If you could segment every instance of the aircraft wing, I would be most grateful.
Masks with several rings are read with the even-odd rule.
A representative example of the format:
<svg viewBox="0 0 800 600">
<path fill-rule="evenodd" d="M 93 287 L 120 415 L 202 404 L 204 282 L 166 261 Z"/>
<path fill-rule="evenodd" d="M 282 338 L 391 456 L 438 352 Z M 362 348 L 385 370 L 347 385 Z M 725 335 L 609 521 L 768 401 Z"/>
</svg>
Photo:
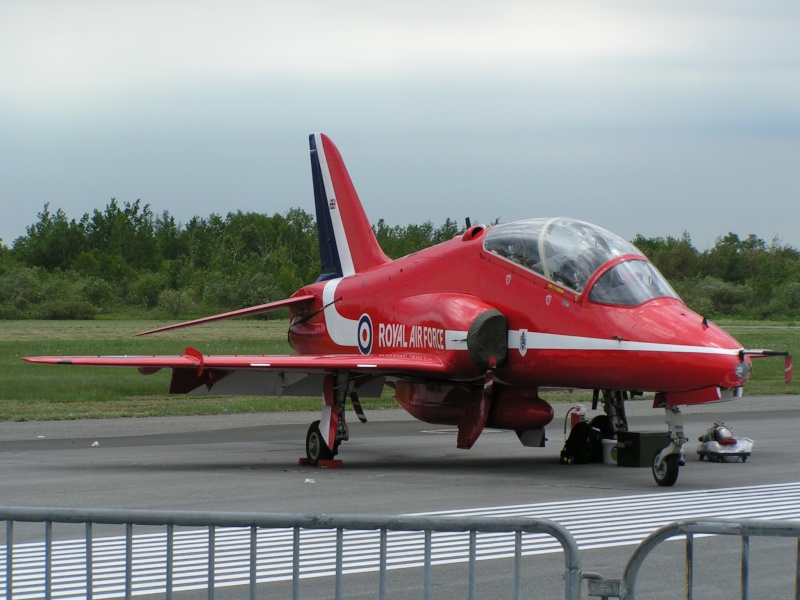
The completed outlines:
<svg viewBox="0 0 800 600">
<path fill-rule="evenodd" d="M 442 360 L 434 356 L 418 354 L 370 356 L 352 355 L 203 355 L 191 348 L 187 348 L 185 354 L 178 356 L 59 356 L 27 357 L 22 359 L 31 363 L 118 367 L 133 367 L 150 374 L 161 368 L 186 368 L 202 371 L 207 369 L 254 370 L 284 370 L 314 372 L 327 372 L 339 370 L 355 371 L 361 373 L 400 373 L 408 375 L 426 375 L 445 374 L 445 365 Z"/>
<path fill-rule="evenodd" d="M 385 376 L 396 375 L 439 378 L 448 375 L 448 367 L 439 357 L 421 354 L 400 354 L 375 356 L 349 355 L 203 355 L 194 348 L 186 348 L 184 355 L 174 356 L 47 356 L 22 358 L 27 362 L 49 364 L 137 368 L 143 374 L 152 374 L 166 367 L 173 370 L 170 393 L 207 393 L 236 395 L 313 396 L 321 394 L 323 377 L 334 371 L 346 371 L 363 382 L 374 382 L 372 389 L 379 396 Z"/>
</svg>

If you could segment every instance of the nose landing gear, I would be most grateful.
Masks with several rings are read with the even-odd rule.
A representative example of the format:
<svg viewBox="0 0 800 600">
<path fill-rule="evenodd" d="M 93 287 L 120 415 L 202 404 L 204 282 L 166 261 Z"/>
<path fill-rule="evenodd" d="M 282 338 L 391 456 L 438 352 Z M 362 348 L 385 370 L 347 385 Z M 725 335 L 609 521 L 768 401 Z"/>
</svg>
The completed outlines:
<svg viewBox="0 0 800 600">
<path fill-rule="evenodd" d="M 676 483 L 680 467 L 683 462 L 682 445 L 688 441 L 684 434 L 682 415 L 678 407 L 669 406 L 662 394 L 657 394 L 654 403 L 654 407 L 662 406 L 665 410 L 670 440 L 668 445 L 653 456 L 651 467 L 654 479 L 659 486 L 670 487 Z M 628 431 L 628 425 L 624 404 L 629 392 L 610 390 L 602 390 L 602 403 L 607 417 L 605 424 L 611 436 Z M 596 409 L 600 401 L 601 390 L 594 390 L 592 409 Z M 640 466 L 645 466 L 648 458 L 642 457 L 644 461 Z M 630 392 L 631 397 L 638 393 Z"/>
<path fill-rule="evenodd" d="M 670 444 L 654 456 L 652 470 L 654 479 L 659 486 L 670 487 L 676 483 L 679 472 L 682 445 L 688 440 L 684 435 L 682 416 L 679 407 L 671 407 L 664 404 L 667 425 L 669 429 Z"/>
</svg>

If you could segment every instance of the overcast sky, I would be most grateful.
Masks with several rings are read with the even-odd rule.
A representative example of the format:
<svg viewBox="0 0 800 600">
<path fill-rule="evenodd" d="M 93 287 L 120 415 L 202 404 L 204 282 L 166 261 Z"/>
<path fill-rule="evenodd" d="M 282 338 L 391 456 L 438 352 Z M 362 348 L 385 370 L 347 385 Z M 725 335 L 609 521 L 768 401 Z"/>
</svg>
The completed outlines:
<svg viewBox="0 0 800 600">
<path fill-rule="evenodd" d="M 314 211 L 307 134 L 325 131 L 340 148 L 371 222 L 383 218 L 391 225 L 470 218 L 475 222 L 567 215 L 595 222 L 628 238 L 689 234 L 701 251 L 730 231 L 800 247 L 800 4 L 796 1 L 650 1 L 416 0 L 388 3 L 354 0 L 220 1 L 0 0 L 0 238 L 8 246 L 34 222 L 46 201 L 76 219 L 116 198 L 120 203 L 140 199 L 156 213 L 168 211 L 179 220 L 238 210 L 277 213 L 296 207 Z"/>
</svg>

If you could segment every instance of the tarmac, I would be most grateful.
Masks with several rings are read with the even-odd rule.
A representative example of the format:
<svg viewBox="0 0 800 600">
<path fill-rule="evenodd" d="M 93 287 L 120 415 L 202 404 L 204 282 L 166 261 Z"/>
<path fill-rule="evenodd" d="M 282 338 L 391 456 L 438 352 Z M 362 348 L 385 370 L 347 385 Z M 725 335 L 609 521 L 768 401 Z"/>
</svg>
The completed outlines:
<svg viewBox="0 0 800 600">
<path fill-rule="evenodd" d="M 98 419 L 48 421 L 0 422 L 0 441 L 21 441 L 35 439 L 77 439 L 98 436 L 107 438 L 176 433 L 187 433 L 285 424 L 289 425 L 308 424 L 319 418 L 319 413 L 307 411 L 292 412 L 252 413 L 217 415 Z M 722 412 L 726 414 L 800 409 L 800 395 L 781 395 L 777 396 L 752 396 L 721 403 L 709 403 L 681 408 L 683 415 L 714 414 Z M 625 405 L 627 417 L 660 417 L 663 413 L 652 408 L 652 396 L 641 399 L 627 401 Z M 414 421 L 413 417 L 403 410 L 399 409 L 365 410 L 369 422 Z M 561 401 L 552 404 L 556 415 L 549 427 L 562 427 L 567 410 L 581 403 L 589 413 L 590 403 Z M 348 410 L 347 419 L 355 421 L 355 415 Z"/>
</svg>

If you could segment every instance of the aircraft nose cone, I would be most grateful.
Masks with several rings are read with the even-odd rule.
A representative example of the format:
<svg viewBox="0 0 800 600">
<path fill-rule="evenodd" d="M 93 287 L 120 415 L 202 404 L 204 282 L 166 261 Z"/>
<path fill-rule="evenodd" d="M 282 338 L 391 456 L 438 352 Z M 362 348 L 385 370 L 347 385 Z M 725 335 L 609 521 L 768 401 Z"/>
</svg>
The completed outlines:
<svg viewBox="0 0 800 600">
<path fill-rule="evenodd" d="M 675 359 L 674 385 L 685 390 L 707 387 L 735 388 L 741 386 L 750 376 L 751 368 L 749 359 L 738 354 L 743 346 L 726 331 L 689 309 L 681 301 L 656 301 L 640 308 L 631 334 L 640 340 L 665 345 L 665 348 L 685 349 L 685 354 L 679 352 L 673 355 Z"/>
</svg>

